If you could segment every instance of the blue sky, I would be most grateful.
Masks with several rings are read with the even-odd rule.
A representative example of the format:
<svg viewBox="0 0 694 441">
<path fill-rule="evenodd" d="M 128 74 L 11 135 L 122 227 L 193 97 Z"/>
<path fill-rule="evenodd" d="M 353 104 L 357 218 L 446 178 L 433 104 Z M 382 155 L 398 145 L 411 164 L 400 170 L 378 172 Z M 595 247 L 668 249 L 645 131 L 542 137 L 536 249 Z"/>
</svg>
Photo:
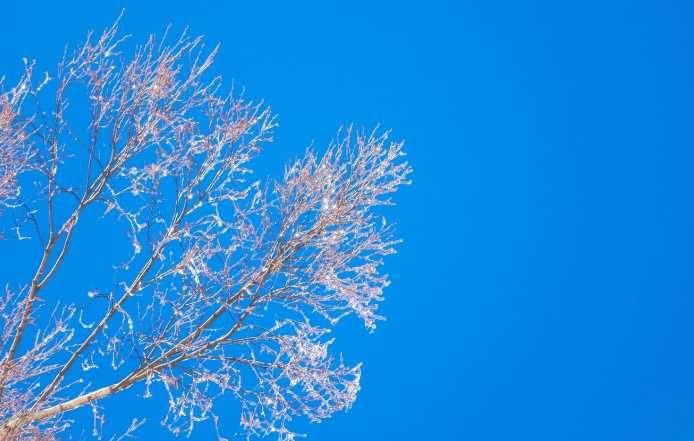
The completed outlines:
<svg viewBox="0 0 694 441">
<path fill-rule="evenodd" d="M 267 175 L 279 174 L 282 161 L 300 155 L 308 144 L 324 145 L 340 124 L 383 125 L 405 140 L 415 182 L 395 198 L 399 205 L 390 212 L 406 242 L 386 266 L 393 278 L 381 310 L 389 319 L 371 336 L 354 322 L 338 335 L 336 346 L 350 360 L 364 362 L 362 391 L 354 409 L 317 426 L 298 424 L 311 440 L 682 440 L 694 438 L 694 319 L 693 224 L 694 152 L 693 9 L 686 1 L 432 2 L 188 2 L 178 1 L 50 2 L 3 5 L 0 51 L 4 73 L 15 78 L 24 56 L 37 59 L 40 69 L 54 65 L 66 43 L 79 43 L 87 30 L 104 28 L 126 7 L 123 29 L 141 39 L 171 23 L 222 44 L 216 70 L 270 104 L 280 118 L 276 141 L 259 166 Z M 113 424 L 121 424 L 132 409 L 150 418 L 141 439 L 169 439 L 158 424 L 158 407 L 132 393 L 122 402 L 111 401 Z M 230 403 L 223 431 L 232 435 L 237 429 L 237 411 Z M 4 257 L 0 278 L 22 271 L 17 260 Z M 212 426 L 203 424 L 191 439 L 211 439 Z M 73 263 L 63 281 L 80 276 L 79 264 Z M 85 412 L 74 415 L 90 425 Z"/>
</svg>

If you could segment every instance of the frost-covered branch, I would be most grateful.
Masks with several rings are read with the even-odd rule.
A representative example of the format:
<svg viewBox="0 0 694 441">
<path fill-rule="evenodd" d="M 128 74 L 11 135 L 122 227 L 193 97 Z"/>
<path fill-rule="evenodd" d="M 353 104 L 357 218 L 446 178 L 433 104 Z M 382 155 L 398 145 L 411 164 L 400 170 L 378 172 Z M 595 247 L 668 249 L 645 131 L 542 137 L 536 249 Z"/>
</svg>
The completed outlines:
<svg viewBox="0 0 694 441">
<path fill-rule="evenodd" d="M 191 433 L 196 423 L 210 418 L 218 428 L 214 402 L 224 393 L 236 397 L 241 407 L 241 425 L 248 434 L 293 439 L 290 421 L 299 416 L 317 422 L 351 406 L 359 389 L 360 363 L 346 364 L 340 355 L 330 355 L 330 329 L 345 316 L 354 315 L 372 332 L 382 317 L 376 312 L 389 278 L 381 272 L 383 257 L 393 253 L 397 241 L 379 206 L 392 204 L 389 196 L 407 181 L 410 168 L 402 159 L 402 143 L 390 141 L 389 132 L 343 129 L 321 155 L 313 151 L 288 166 L 282 179 L 271 184 L 251 179 L 251 162 L 272 138 L 275 118 L 262 102 L 247 101 L 242 94 L 221 92 L 221 78 L 208 74 L 218 48 L 206 51 L 201 39 L 184 33 L 178 38 L 149 39 L 125 57 L 127 39 L 119 36 L 117 23 L 96 39 L 91 34 L 82 48 L 67 52 L 57 70 L 36 86 L 32 80 L 30 62 L 18 86 L 0 97 L 0 141 L 9 161 L 0 171 L 0 202 L 11 211 L 31 211 L 42 252 L 33 277 L 23 288 L 8 290 L 3 309 L 0 373 L 0 430 L 7 439 L 27 439 L 70 431 L 66 412 L 92 403 L 136 386 L 146 398 L 157 392 L 168 398 L 169 411 L 162 422 L 175 433 Z M 46 308 L 35 308 L 39 292 L 48 304 L 58 305 L 49 283 L 72 254 L 77 225 L 99 209 L 104 231 L 118 231 L 130 244 L 130 254 L 115 266 L 117 282 L 86 293 L 91 308 L 56 307 L 48 329 L 40 332 L 36 325 Z M 99 380 L 90 373 L 109 367 L 121 380 L 76 391 L 75 383 Z M 22 174 L 32 183 L 30 191 L 20 192 Z M 80 120 L 71 109 L 86 109 Z M 21 205 L 13 202 L 22 193 Z"/>
</svg>

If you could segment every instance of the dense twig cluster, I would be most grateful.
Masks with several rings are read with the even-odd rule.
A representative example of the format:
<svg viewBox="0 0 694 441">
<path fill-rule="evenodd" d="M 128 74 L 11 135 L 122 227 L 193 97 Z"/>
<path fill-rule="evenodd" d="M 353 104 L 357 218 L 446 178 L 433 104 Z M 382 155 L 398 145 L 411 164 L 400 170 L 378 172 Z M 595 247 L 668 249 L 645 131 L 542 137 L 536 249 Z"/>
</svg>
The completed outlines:
<svg viewBox="0 0 694 441">
<path fill-rule="evenodd" d="M 29 169 L 34 152 L 31 143 L 31 120 L 23 118 L 21 114 L 22 105 L 29 94 L 31 89 L 31 73 L 34 68 L 25 62 L 25 73 L 16 86 L 7 91 L 2 91 L 3 81 L 0 79 L 0 208 L 11 206 L 16 202 L 20 194 L 20 188 L 17 180 L 19 175 Z"/>
<path fill-rule="evenodd" d="M 221 95 L 221 78 L 206 76 L 217 50 L 205 52 L 201 39 L 184 34 L 172 43 L 152 37 L 128 59 L 118 52 L 124 43 L 115 25 L 96 39 L 90 36 L 82 48 L 65 56 L 54 75 L 35 85 L 30 63 L 18 85 L 0 96 L 0 204 L 30 214 L 32 221 L 24 225 L 43 249 L 32 280 L 12 291 L 9 286 L 0 304 L 2 322 L 0 376 L 0 432 L 9 439 L 47 439 L 70 428 L 63 414 L 139 384 L 144 398 L 161 391 L 168 395 L 169 411 L 162 422 L 175 433 L 190 433 L 197 421 L 216 418 L 213 401 L 222 394 L 235 395 L 241 406 L 241 424 L 249 435 L 277 435 L 281 440 L 295 437 L 287 423 L 298 415 L 317 422 L 351 406 L 359 389 L 360 365 L 349 366 L 329 353 L 328 331 L 344 316 L 355 313 L 371 331 L 380 317 L 375 310 L 389 279 L 379 272 L 383 256 L 393 253 L 392 229 L 373 207 L 391 203 L 387 196 L 407 181 L 409 166 L 401 160 L 403 144 L 389 141 L 388 133 L 355 133 L 350 129 L 339 132 L 335 142 L 321 156 L 309 150 L 304 158 L 287 167 L 283 179 L 271 185 L 250 181 L 249 163 L 272 138 L 274 118 L 268 109 L 234 94 Z M 80 307 L 57 307 L 44 330 L 37 326 L 37 299 L 72 251 L 71 242 L 79 221 L 100 205 L 106 223 L 123 226 L 133 251 L 116 272 L 122 282 L 87 294 L 104 309 L 93 323 L 84 323 Z M 71 382 L 108 365 L 120 375 L 120 380 L 97 389 L 76 391 Z M 86 126 L 71 121 L 70 105 L 86 92 Z M 20 175 L 26 175 L 33 189 L 20 199 Z M 44 111 L 41 96 L 51 90 L 50 111 Z M 58 304 L 46 291 L 46 303 Z M 134 421 L 128 433 L 142 423 Z"/>
</svg>

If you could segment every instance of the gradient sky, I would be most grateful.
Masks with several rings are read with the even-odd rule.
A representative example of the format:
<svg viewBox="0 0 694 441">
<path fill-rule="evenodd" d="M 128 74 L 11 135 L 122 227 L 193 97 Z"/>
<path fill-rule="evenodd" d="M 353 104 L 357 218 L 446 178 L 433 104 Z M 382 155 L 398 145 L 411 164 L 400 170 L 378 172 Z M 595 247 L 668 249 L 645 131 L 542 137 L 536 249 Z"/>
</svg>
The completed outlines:
<svg viewBox="0 0 694 441">
<path fill-rule="evenodd" d="M 353 409 L 319 425 L 297 425 L 313 440 L 610 440 L 690 440 L 694 438 L 694 258 L 694 80 L 694 10 L 687 1 L 607 1 L 431 2 L 211 2 L 169 1 L 7 2 L 1 7 L 0 48 L 4 73 L 15 79 L 23 57 L 36 58 L 40 69 L 54 65 L 66 43 L 79 43 L 88 29 L 103 29 L 126 7 L 122 28 L 139 40 L 171 23 L 177 30 L 185 26 L 222 46 L 215 70 L 272 106 L 280 118 L 275 143 L 260 166 L 264 173 L 278 175 L 282 161 L 299 155 L 308 144 L 325 145 L 340 124 L 383 125 L 405 140 L 415 183 L 396 196 L 398 206 L 389 212 L 405 241 L 398 254 L 386 262 L 393 280 L 381 310 L 388 318 L 372 336 L 354 321 L 339 329 L 337 347 L 349 361 L 364 361 L 362 391 Z M 140 439 L 174 439 L 157 423 L 163 409 L 154 401 L 143 401 L 133 392 L 108 402 L 110 430 L 123 429 L 132 411 L 149 418 Z M 238 413 L 230 401 L 221 430 L 229 436 L 238 430 Z M 5 255 L 0 278 L 22 272 L 15 260 Z M 212 424 L 202 424 L 191 439 L 212 440 Z M 80 277 L 79 254 L 61 280 Z M 73 414 L 87 428 L 89 412 Z M 85 230 L 84 249 L 96 246 Z"/>
</svg>

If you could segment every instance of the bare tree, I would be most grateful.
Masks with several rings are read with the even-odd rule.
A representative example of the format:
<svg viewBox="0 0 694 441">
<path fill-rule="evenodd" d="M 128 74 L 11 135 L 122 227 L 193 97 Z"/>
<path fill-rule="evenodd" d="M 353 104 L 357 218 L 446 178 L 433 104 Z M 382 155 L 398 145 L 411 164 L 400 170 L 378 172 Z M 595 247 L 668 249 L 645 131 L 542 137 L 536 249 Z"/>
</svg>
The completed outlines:
<svg viewBox="0 0 694 441">
<path fill-rule="evenodd" d="M 390 141 L 387 133 L 340 130 L 334 142 L 320 155 L 313 152 L 286 167 L 283 179 L 268 184 L 251 180 L 250 162 L 272 138 L 274 117 L 268 108 L 233 93 L 223 94 L 220 77 L 208 74 L 218 48 L 206 51 L 201 39 L 184 33 L 179 37 L 150 38 L 129 57 L 120 52 L 127 43 L 115 24 L 96 39 L 91 33 L 82 47 L 66 52 L 56 71 L 38 82 L 33 79 L 34 63 L 25 62 L 25 73 L 16 86 L 0 92 L 0 204 L 13 220 L 18 238 L 29 238 L 42 248 L 32 279 L 21 286 L 7 286 L 1 300 L 0 429 L 3 439 L 52 439 L 70 429 L 69 411 L 84 406 L 94 406 L 96 423 L 103 419 L 94 403 L 137 385 L 144 399 L 163 392 L 170 406 L 162 421 L 172 432 L 190 434 L 197 421 L 216 418 L 213 401 L 223 394 L 233 395 L 241 405 L 241 426 L 249 436 L 275 435 L 284 441 L 295 437 L 287 422 L 299 416 L 317 422 L 352 406 L 360 386 L 360 364 L 350 366 L 330 353 L 329 329 L 346 315 L 355 315 L 372 331 L 380 318 L 376 310 L 389 279 L 380 272 L 383 256 L 393 253 L 392 228 L 374 208 L 391 203 L 388 195 L 406 182 L 410 168 L 402 159 L 402 143 Z M 103 235 L 123 231 L 132 245 L 130 256 L 114 271 L 120 283 L 87 293 L 87 301 L 102 311 L 94 323 L 83 323 L 83 306 L 59 306 L 60 297 L 49 285 L 70 255 L 77 225 L 95 209 L 102 213 Z M 85 388 L 83 378 L 93 369 L 113 369 L 120 379 L 110 384 Z M 143 421 L 134 420 L 126 436 Z M 74 109 L 86 109 L 83 119 Z"/>
</svg>

